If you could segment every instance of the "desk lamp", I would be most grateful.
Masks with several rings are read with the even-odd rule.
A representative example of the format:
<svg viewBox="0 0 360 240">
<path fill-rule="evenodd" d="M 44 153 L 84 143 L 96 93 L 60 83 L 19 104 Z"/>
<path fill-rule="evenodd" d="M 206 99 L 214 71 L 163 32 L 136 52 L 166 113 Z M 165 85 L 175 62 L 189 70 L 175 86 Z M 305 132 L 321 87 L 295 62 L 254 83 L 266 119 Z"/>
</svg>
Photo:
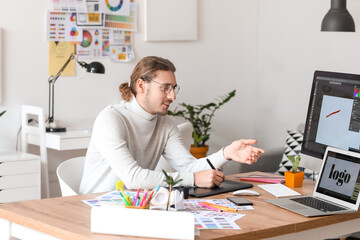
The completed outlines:
<svg viewBox="0 0 360 240">
<path fill-rule="evenodd" d="M 352 17 L 346 8 L 346 0 L 331 0 L 331 7 L 327 14 L 325 16 L 322 22 L 321 27 L 321 31 L 334 31 L 351 32 L 355 32 L 355 25 L 354 21 Z"/>
<path fill-rule="evenodd" d="M 103 65 L 99 62 L 91 62 L 90 64 L 83 62 L 78 61 L 75 54 L 72 53 L 65 63 L 59 71 L 55 76 L 50 76 L 48 80 L 49 86 L 49 116 L 47 120 L 48 124 L 48 127 L 46 127 L 46 132 L 66 132 L 66 128 L 64 127 L 57 127 L 55 126 L 54 117 L 54 87 L 55 83 L 62 73 L 66 68 L 70 62 L 71 60 L 75 59 L 76 61 L 81 67 L 86 68 L 86 71 L 90 73 L 99 73 L 103 74 L 105 73 L 105 69 Z"/>
</svg>

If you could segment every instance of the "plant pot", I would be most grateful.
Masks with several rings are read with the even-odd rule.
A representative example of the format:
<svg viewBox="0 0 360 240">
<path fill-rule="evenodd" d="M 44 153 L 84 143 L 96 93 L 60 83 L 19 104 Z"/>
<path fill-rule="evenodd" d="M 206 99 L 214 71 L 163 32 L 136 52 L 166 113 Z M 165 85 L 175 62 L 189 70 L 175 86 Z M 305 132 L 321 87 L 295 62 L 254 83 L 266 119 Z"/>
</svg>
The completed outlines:
<svg viewBox="0 0 360 240">
<path fill-rule="evenodd" d="M 304 176 L 304 172 L 300 172 L 294 173 L 291 171 L 286 171 L 285 173 L 284 171 L 285 179 L 285 185 L 292 188 L 299 187 L 301 187 L 303 183 Z"/>
<path fill-rule="evenodd" d="M 207 154 L 209 147 L 210 146 L 206 145 L 202 147 L 196 147 L 192 144 L 190 149 L 190 153 L 196 158 L 198 158 L 196 159 L 202 158 L 207 156 Z"/>
</svg>

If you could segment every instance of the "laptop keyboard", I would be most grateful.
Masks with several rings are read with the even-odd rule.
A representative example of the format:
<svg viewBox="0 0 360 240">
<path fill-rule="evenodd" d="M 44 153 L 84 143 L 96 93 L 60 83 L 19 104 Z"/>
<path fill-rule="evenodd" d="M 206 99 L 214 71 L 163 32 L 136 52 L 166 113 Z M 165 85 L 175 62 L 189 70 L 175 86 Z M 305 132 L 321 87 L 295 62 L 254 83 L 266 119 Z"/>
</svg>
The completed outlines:
<svg viewBox="0 0 360 240">
<path fill-rule="evenodd" d="M 335 205 L 313 197 L 304 197 L 302 198 L 295 198 L 291 199 L 291 200 L 304 205 L 317 209 L 324 212 L 333 212 L 337 211 L 346 210 L 345 208 Z"/>
</svg>

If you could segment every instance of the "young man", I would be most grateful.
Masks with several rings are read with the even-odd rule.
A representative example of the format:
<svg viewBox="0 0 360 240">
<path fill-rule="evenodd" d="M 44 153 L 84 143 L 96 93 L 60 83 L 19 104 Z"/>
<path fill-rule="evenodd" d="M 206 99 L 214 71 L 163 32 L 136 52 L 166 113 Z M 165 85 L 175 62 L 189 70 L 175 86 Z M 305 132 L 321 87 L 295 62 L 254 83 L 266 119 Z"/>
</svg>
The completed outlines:
<svg viewBox="0 0 360 240">
<path fill-rule="evenodd" d="M 83 176 L 80 188 L 80 193 L 88 193 L 109 191 L 114 190 L 116 182 L 121 179 L 128 189 L 146 188 L 151 189 L 160 184 L 165 185 L 163 172 L 153 172 L 162 154 L 177 172 L 171 174 L 174 180 L 183 179 L 180 185 L 185 186 L 212 187 L 221 183 L 224 179 L 224 175 L 221 171 L 211 169 L 205 158 L 196 160 L 183 145 L 180 133 L 172 118 L 166 115 L 170 104 L 176 99 L 176 95 L 179 90 L 174 73 L 176 69 L 169 60 L 158 57 L 151 56 L 144 58 L 137 64 L 132 73 L 130 82 L 121 84 L 119 88 L 124 100 L 118 104 L 107 106 L 97 117 L 94 124 L 91 141 L 87 152 Z M 230 160 L 250 164 L 254 163 L 264 151 L 251 145 L 256 143 L 256 140 L 238 140 L 207 157 L 216 168 L 220 168 Z"/>
</svg>

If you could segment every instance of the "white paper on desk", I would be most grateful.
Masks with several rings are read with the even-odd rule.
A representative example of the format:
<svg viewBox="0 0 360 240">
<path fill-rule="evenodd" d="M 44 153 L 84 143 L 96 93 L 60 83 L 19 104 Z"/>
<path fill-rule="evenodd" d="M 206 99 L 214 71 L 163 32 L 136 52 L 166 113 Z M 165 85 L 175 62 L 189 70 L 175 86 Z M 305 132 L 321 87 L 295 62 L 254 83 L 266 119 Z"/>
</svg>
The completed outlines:
<svg viewBox="0 0 360 240">
<path fill-rule="evenodd" d="M 265 184 L 263 185 L 258 185 L 258 186 L 271 194 L 277 197 L 284 197 L 301 195 L 301 194 L 282 184 Z"/>
</svg>

